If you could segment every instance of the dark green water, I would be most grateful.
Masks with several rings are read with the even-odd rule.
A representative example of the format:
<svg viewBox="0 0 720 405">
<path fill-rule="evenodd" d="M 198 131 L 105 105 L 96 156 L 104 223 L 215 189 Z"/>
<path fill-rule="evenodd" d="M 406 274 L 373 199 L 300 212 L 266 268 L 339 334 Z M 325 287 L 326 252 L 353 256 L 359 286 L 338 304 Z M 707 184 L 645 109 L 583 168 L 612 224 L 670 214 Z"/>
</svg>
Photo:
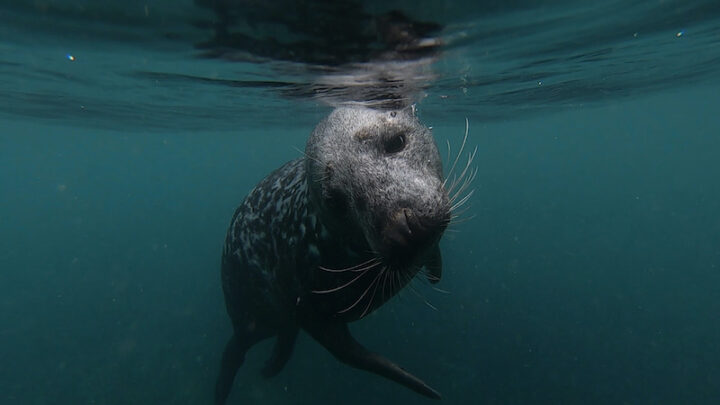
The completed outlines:
<svg viewBox="0 0 720 405">
<path fill-rule="evenodd" d="M 449 229 L 442 242 L 445 273 L 438 292 L 422 282 L 350 328 L 366 346 L 387 355 L 437 388 L 447 404 L 710 404 L 720 398 L 720 75 L 719 13 L 713 2 L 668 2 L 663 6 L 640 2 L 613 9 L 557 3 L 519 2 L 510 10 L 490 4 L 462 18 L 448 11 L 446 36 L 469 33 L 430 64 L 437 77 L 425 85 L 419 107 L 421 120 L 432 127 L 442 151 L 448 139 L 456 149 L 464 131 L 464 116 L 470 120 L 469 144 L 478 145 L 478 173 L 468 221 Z M 185 9 L 163 12 L 166 2 L 149 3 L 153 19 L 143 25 L 133 17 L 144 14 L 143 2 L 109 3 L 104 14 L 81 2 L 0 2 L 3 35 L 0 45 L 0 404 L 210 404 L 221 351 L 231 329 L 224 308 L 218 270 L 222 243 L 232 211 L 258 180 L 286 161 L 298 156 L 313 125 L 331 109 L 320 101 L 294 94 L 307 77 L 273 65 L 197 58 L 191 30 L 168 40 L 157 32 L 173 31 L 188 20 Z M 269 354 L 270 342 L 254 347 L 237 377 L 230 403 L 306 404 L 432 403 L 399 386 L 341 364 L 302 333 L 292 359 L 280 376 L 264 381 L 257 372 Z M 463 4 L 444 2 L 447 10 L 457 10 Z"/>
</svg>

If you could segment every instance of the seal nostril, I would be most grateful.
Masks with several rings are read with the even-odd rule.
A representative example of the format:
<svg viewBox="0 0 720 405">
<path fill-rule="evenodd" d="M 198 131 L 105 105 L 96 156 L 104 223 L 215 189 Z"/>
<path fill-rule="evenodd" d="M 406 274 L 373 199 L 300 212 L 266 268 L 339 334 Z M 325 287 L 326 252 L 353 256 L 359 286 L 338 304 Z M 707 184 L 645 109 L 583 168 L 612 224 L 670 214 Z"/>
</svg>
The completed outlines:
<svg viewBox="0 0 720 405">
<path fill-rule="evenodd" d="M 405 209 L 401 209 L 391 216 L 383 230 L 383 237 L 386 242 L 393 246 L 400 247 L 408 247 L 410 244 L 413 238 L 408 219 L 408 215 Z"/>
<path fill-rule="evenodd" d="M 404 215 L 407 228 L 409 234 L 412 235 L 413 231 L 413 226 L 411 225 L 415 218 L 414 219 L 414 214 L 412 210 L 407 208 L 403 208 L 402 211 L 403 215 Z"/>
<path fill-rule="evenodd" d="M 438 213 L 420 211 L 418 212 L 410 209 L 404 210 L 408 227 L 415 243 L 423 244 L 440 236 L 444 230 L 443 221 L 441 217 L 438 217 Z"/>
</svg>

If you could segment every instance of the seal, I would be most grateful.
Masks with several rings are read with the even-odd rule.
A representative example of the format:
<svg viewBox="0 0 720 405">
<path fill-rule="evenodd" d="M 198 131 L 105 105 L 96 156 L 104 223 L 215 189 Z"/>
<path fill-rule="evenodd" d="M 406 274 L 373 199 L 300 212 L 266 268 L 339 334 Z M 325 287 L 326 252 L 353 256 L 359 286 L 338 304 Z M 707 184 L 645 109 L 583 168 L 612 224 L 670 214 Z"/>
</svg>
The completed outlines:
<svg viewBox="0 0 720 405">
<path fill-rule="evenodd" d="M 285 164 L 262 180 L 249 194 L 235 212 L 227 233 L 222 256 L 222 283 L 226 305 L 235 332 L 225 346 L 215 393 L 215 403 L 223 404 L 229 395 L 236 372 L 243 362 L 247 350 L 261 340 L 275 336 L 276 340 L 271 356 L 262 371 L 267 378 L 276 375 L 290 358 L 299 329 L 304 330 L 343 363 L 393 380 L 427 397 L 439 399 L 441 394 L 416 377 L 381 355 L 368 351 L 351 336 L 347 324 L 365 317 L 391 298 L 418 274 L 425 274 L 433 284 L 441 279 L 442 263 L 438 243 L 451 218 L 453 199 L 448 197 L 440 156 L 430 130 L 417 120 L 414 108 L 391 111 L 381 111 L 357 107 L 343 107 L 335 110 L 315 128 L 308 140 L 304 156 Z"/>
</svg>

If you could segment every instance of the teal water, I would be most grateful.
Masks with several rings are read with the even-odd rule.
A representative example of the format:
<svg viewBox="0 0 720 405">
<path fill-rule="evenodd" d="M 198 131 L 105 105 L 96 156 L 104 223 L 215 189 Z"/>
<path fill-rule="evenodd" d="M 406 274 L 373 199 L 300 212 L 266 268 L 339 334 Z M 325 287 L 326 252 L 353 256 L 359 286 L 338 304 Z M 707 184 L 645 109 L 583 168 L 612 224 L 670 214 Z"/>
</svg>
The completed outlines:
<svg viewBox="0 0 720 405">
<path fill-rule="evenodd" d="M 364 320 L 350 325 L 354 335 L 368 347 L 387 355 L 437 388 L 448 404 L 712 404 L 720 397 L 720 128 L 720 7 L 711 1 L 619 2 L 595 3 L 519 1 L 476 5 L 449 1 L 419 9 L 417 18 L 442 22 L 443 50 L 402 72 L 425 124 L 432 126 L 442 151 L 448 139 L 455 149 L 462 138 L 466 116 L 470 123 L 469 143 L 478 146 L 478 174 L 468 220 L 447 231 L 442 243 L 445 271 L 439 292 L 420 282 Z M 254 57 L 205 57 L 200 44 L 209 34 L 192 21 L 212 13 L 190 2 L 93 1 L 0 1 L 0 334 L 0 404 L 210 404 L 222 348 L 231 328 L 224 309 L 219 274 L 221 246 L 232 211 L 257 181 L 283 163 L 298 156 L 312 127 L 336 104 L 354 99 L 343 68 L 320 69 L 317 62 Z M 279 376 L 265 381 L 258 373 L 271 348 L 269 341 L 254 348 L 237 377 L 229 403 L 311 404 L 432 403 L 399 386 L 341 364 L 302 333 L 292 359 Z"/>
</svg>

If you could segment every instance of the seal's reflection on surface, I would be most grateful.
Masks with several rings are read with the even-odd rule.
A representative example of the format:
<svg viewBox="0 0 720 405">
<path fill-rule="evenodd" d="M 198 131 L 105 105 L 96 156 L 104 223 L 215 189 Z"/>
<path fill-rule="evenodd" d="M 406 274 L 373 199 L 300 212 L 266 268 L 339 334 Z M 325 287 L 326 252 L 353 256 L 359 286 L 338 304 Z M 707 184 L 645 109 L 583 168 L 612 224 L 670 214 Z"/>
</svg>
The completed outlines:
<svg viewBox="0 0 720 405">
<path fill-rule="evenodd" d="M 417 8 L 417 4 L 411 3 L 406 10 L 392 9 L 380 11 L 376 9 L 387 5 L 358 1 L 333 1 L 323 0 L 307 1 L 285 0 L 262 1 L 240 0 L 194 0 L 198 6 L 214 11 L 213 19 L 199 21 L 195 24 L 212 30 L 212 37 L 198 46 L 210 57 L 218 57 L 234 60 L 261 58 L 298 62 L 313 65 L 336 66 L 347 64 L 394 60 L 415 60 L 432 53 L 440 44 L 432 37 L 442 28 L 439 23 L 419 20 L 410 16 Z"/>
<path fill-rule="evenodd" d="M 422 91 L 435 79 L 430 67 L 444 43 L 439 36 L 442 24 L 409 17 L 416 5 L 403 10 L 368 11 L 379 6 L 356 1 L 308 1 L 280 0 L 265 2 L 245 0 L 195 0 L 198 6 L 212 11 L 212 19 L 197 20 L 196 25 L 204 27 L 208 33 L 208 39 L 196 45 L 204 58 L 220 58 L 231 61 L 270 63 L 280 76 L 308 78 L 282 87 L 280 92 L 287 97 L 316 100 L 331 106 L 358 105 L 383 109 L 401 109 L 419 101 L 423 96 Z"/>
</svg>

